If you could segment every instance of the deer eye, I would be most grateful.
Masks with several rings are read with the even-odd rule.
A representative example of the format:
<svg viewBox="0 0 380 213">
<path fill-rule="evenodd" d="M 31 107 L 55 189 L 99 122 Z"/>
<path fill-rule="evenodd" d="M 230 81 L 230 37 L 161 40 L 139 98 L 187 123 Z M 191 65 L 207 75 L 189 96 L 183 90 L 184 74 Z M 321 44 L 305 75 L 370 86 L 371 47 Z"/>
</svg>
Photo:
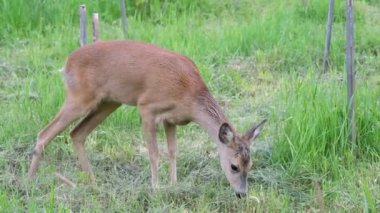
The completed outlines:
<svg viewBox="0 0 380 213">
<path fill-rule="evenodd" d="M 239 169 L 236 165 L 232 164 L 231 165 L 231 169 L 233 173 L 238 173 L 239 171 Z"/>
</svg>

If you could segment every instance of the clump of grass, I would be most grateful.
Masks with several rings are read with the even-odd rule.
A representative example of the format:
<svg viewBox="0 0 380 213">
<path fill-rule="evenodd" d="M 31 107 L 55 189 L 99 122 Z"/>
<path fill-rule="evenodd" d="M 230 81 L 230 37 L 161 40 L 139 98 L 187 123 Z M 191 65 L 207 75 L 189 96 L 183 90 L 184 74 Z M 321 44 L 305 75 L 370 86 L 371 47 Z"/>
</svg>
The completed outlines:
<svg viewBox="0 0 380 213">
<path fill-rule="evenodd" d="M 372 118 L 379 117 L 377 98 L 379 95 L 379 90 L 372 90 L 370 86 L 360 81 L 356 95 L 356 101 L 357 105 L 356 110 L 358 155 L 356 160 L 353 146 L 348 140 L 349 131 L 348 126 L 346 89 L 344 81 L 337 81 L 336 77 L 330 76 L 325 79 L 320 79 L 309 75 L 305 77 L 296 77 L 288 79 L 279 97 L 280 101 L 275 116 L 278 120 L 278 126 L 279 130 L 274 147 L 273 161 L 279 163 L 286 165 L 290 173 L 294 174 L 306 172 L 327 175 L 333 178 L 340 178 L 340 170 L 353 164 L 358 160 L 379 160 L 380 147 L 377 142 L 379 139 L 380 133 L 374 129 L 379 129 L 379 122 Z"/>
</svg>

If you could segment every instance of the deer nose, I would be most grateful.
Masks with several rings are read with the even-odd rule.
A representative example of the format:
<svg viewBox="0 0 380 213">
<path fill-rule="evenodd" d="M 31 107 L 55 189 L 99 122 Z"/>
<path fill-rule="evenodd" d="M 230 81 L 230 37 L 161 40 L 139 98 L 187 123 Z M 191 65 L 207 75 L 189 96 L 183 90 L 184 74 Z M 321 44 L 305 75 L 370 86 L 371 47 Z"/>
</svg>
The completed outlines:
<svg viewBox="0 0 380 213">
<path fill-rule="evenodd" d="M 235 193 L 238 198 L 242 198 L 246 196 L 246 193 L 243 193 L 237 192 Z"/>
</svg>

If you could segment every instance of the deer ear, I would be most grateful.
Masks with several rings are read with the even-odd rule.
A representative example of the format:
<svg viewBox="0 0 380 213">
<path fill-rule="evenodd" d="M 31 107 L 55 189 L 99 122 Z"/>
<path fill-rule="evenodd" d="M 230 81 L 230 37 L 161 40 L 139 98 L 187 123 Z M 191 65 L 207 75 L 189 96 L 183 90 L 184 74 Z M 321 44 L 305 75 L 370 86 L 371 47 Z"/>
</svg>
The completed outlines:
<svg viewBox="0 0 380 213">
<path fill-rule="evenodd" d="M 263 126 L 263 124 L 267 121 L 266 119 L 262 121 L 257 125 L 256 125 L 253 127 L 248 131 L 246 133 L 244 136 L 244 138 L 250 142 L 252 142 L 259 134 Z"/>
<path fill-rule="evenodd" d="M 219 138 L 222 143 L 227 144 L 231 143 L 232 142 L 234 137 L 234 133 L 231 127 L 228 123 L 223 123 L 220 128 L 219 131 Z"/>
</svg>

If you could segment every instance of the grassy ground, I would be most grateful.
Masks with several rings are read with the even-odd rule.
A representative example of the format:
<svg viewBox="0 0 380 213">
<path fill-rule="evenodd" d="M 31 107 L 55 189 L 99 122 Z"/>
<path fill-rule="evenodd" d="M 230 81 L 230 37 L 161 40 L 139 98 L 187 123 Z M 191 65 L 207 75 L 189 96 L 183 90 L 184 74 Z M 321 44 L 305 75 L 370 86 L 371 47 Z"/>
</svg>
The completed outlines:
<svg viewBox="0 0 380 213">
<path fill-rule="evenodd" d="M 163 133 L 160 128 L 159 141 L 162 157 L 160 168 L 160 191 L 152 192 L 149 186 L 150 173 L 147 152 L 143 141 L 138 114 L 133 107 L 123 107 L 116 112 L 89 136 L 85 145 L 97 179 L 97 186 L 90 185 L 78 166 L 67 131 L 55 139 L 45 151 L 36 180 L 29 184 L 26 175 L 37 134 L 57 112 L 64 99 L 63 83 L 59 71 L 69 53 L 79 46 L 77 11 L 79 3 L 73 0 L 63 1 L 2 0 L 0 4 L 0 112 L 0 212 L 44 211 L 53 212 L 104 212 L 165 212 L 199 212 L 220 211 L 224 212 L 323 211 L 375 212 L 380 210 L 380 110 L 380 60 L 378 55 L 380 50 L 380 4 L 376 0 L 355 1 L 356 33 L 356 60 L 357 80 L 356 107 L 358 130 L 358 158 L 353 157 L 354 150 L 348 142 L 345 77 L 344 70 L 345 20 L 344 1 L 337 1 L 329 74 L 321 74 L 327 5 L 325 1 L 256 0 L 224 1 L 209 0 L 195 1 L 128 1 L 128 38 L 145 40 L 182 53 L 194 59 L 210 89 L 227 112 L 231 122 L 242 131 L 254 122 L 265 118 L 270 119 L 257 143 L 253 145 L 254 168 L 249 175 L 249 194 L 259 199 L 237 199 L 233 194 L 220 168 L 215 147 L 204 130 L 193 124 L 178 129 L 178 184 L 171 186 L 168 180 L 168 165 Z M 101 39 L 122 39 L 118 1 L 85 1 L 89 12 L 96 11 L 100 13 Z M 77 187 L 71 188 L 63 184 L 53 175 L 57 171 L 75 182 Z"/>
</svg>

